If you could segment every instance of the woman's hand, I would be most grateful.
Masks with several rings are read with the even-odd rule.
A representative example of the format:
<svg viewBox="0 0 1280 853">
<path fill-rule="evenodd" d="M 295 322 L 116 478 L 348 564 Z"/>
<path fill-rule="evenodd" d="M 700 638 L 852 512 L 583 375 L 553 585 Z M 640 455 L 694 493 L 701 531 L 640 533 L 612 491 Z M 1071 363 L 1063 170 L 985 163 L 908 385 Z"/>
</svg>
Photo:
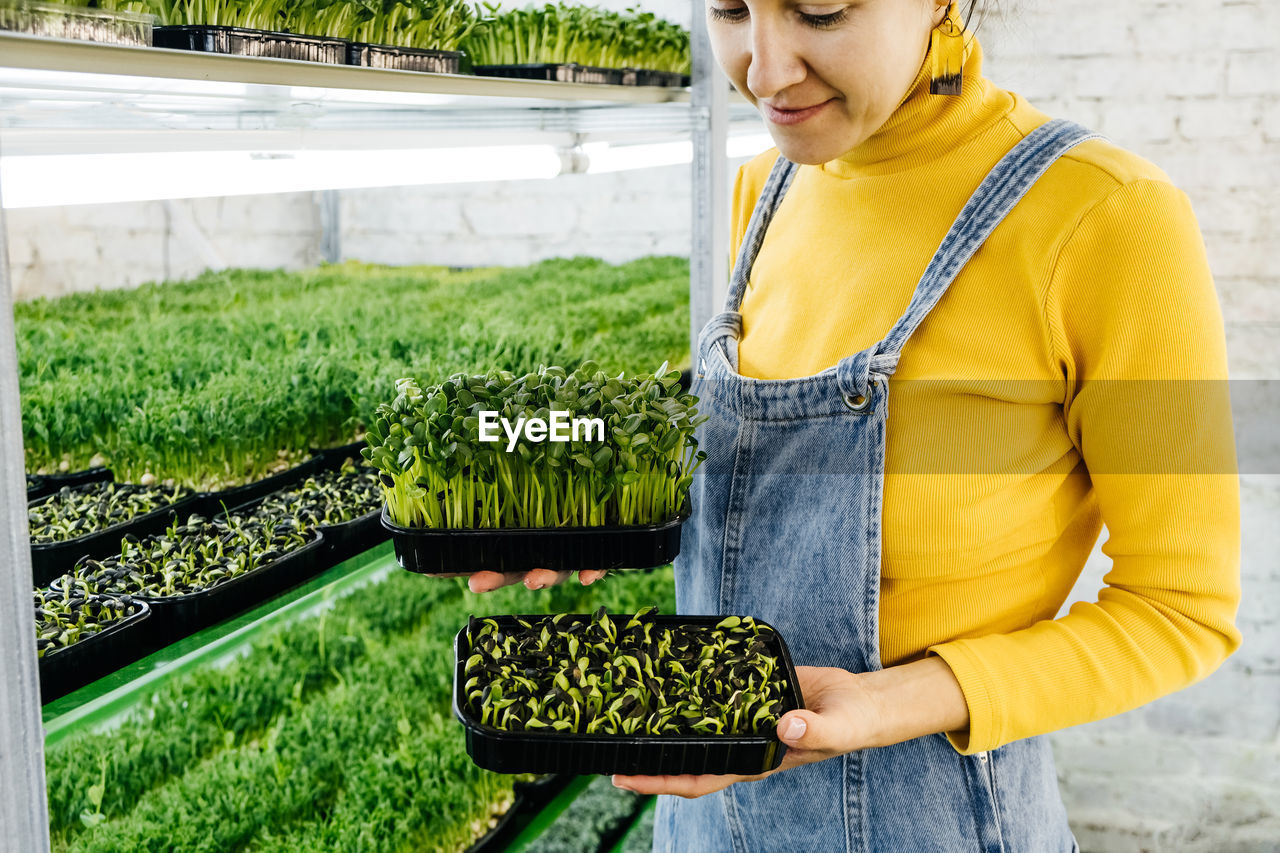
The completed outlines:
<svg viewBox="0 0 1280 853">
<path fill-rule="evenodd" d="M 780 719 L 777 728 L 778 738 L 789 747 L 781 764 L 776 770 L 752 776 L 722 775 L 631 776 L 615 775 L 612 780 L 615 786 L 644 794 L 671 794 L 691 798 L 715 792 L 739 781 L 753 781 L 801 765 L 816 762 L 871 745 L 880 729 L 880 709 L 863 676 L 842 669 L 800 666 L 795 669 L 807 709 L 788 712 Z"/>
<path fill-rule="evenodd" d="M 535 569 L 528 572 L 519 572 L 503 573 L 491 571 L 482 571 L 469 575 L 468 584 L 471 591 L 475 593 L 484 593 L 521 582 L 530 590 L 538 590 L 565 582 L 573 572 L 566 571 L 558 572 L 544 569 Z M 583 570 L 578 573 L 580 582 L 584 585 L 589 585 L 604 577 L 607 572 L 603 570 Z"/>
<path fill-rule="evenodd" d="M 672 794 L 690 798 L 712 793 L 740 781 L 753 781 L 801 765 L 816 762 L 859 749 L 886 746 L 930 734 L 965 730 L 969 725 L 968 707 L 960 686 L 947 663 L 937 656 L 858 675 L 839 668 L 796 667 L 796 673 L 807 709 L 788 712 L 779 721 L 776 734 L 789 748 L 779 767 L 767 773 L 749 776 L 719 775 L 639 776 L 613 776 L 614 785 L 644 794 Z"/>
</svg>

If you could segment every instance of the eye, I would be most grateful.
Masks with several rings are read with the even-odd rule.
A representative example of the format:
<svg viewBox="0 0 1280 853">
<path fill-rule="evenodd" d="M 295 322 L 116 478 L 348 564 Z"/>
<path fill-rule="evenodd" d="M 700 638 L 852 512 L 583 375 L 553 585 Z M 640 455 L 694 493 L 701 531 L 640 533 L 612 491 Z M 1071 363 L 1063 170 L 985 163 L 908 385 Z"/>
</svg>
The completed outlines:
<svg viewBox="0 0 1280 853">
<path fill-rule="evenodd" d="M 722 7 L 714 5 L 709 5 L 707 9 L 708 16 L 714 21 L 730 23 L 737 23 L 746 20 L 748 16 L 748 10 L 746 6 L 726 7 Z"/>
<path fill-rule="evenodd" d="M 847 8 L 842 8 L 837 11 L 825 14 L 810 14 L 802 11 L 798 12 L 800 18 L 808 25 L 818 29 L 824 29 L 833 27 L 840 24 L 846 20 L 848 12 Z"/>
</svg>

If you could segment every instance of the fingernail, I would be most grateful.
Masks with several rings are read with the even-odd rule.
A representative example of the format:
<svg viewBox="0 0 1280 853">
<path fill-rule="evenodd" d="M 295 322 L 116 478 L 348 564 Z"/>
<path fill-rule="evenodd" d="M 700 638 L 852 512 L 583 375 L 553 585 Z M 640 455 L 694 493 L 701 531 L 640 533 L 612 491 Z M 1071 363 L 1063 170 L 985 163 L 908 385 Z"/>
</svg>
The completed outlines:
<svg viewBox="0 0 1280 853">
<path fill-rule="evenodd" d="M 615 775 L 612 778 L 612 784 L 616 787 L 620 789 L 627 790 L 632 790 L 620 781 L 619 777 Z"/>
<path fill-rule="evenodd" d="M 799 718 L 792 718 L 785 723 L 779 731 L 779 737 L 785 740 L 793 741 L 798 740 L 803 737 L 807 729 L 807 725 L 803 719 Z"/>
</svg>

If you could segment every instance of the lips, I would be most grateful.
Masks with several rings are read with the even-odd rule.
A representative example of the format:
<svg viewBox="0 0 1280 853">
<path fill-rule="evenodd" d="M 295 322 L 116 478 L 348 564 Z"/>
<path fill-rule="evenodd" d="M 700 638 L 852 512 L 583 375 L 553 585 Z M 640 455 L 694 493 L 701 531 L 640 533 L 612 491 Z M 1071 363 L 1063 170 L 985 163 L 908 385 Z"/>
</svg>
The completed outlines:
<svg viewBox="0 0 1280 853">
<path fill-rule="evenodd" d="M 833 102 L 829 100 L 810 106 L 795 108 L 782 108 L 760 101 L 760 106 L 766 120 L 778 125 L 796 125 L 808 120 L 819 114 Z"/>
</svg>

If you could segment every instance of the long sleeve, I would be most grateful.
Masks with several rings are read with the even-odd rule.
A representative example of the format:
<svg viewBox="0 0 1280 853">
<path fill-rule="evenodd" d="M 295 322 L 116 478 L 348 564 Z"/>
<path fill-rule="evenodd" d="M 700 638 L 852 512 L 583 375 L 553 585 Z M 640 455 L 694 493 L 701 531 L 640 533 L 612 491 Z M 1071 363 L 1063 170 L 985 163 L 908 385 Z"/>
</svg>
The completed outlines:
<svg viewBox="0 0 1280 853">
<path fill-rule="evenodd" d="M 1118 714 L 1182 688 L 1210 674 L 1242 641 L 1234 621 L 1240 597 L 1240 513 L 1222 320 L 1199 229 L 1185 194 L 1164 181 L 1148 179 L 1122 183 L 1087 212 L 1063 243 L 1045 294 L 1044 315 L 1052 350 L 1067 388 L 1063 406 L 1068 433 L 1081 458 L 1109 536 L 1102 550 L 1113 562 L 1095 602 L 1076 602 L 1066 615 L 1009 633 L 962 639 L 930 646 L 927 653 L 942 656 L 958 678 L 970 709 L 970 730 L 948 735 L 956 749 L 967 754 L 993 749 L 1003 743 Z"/>
</svg>

